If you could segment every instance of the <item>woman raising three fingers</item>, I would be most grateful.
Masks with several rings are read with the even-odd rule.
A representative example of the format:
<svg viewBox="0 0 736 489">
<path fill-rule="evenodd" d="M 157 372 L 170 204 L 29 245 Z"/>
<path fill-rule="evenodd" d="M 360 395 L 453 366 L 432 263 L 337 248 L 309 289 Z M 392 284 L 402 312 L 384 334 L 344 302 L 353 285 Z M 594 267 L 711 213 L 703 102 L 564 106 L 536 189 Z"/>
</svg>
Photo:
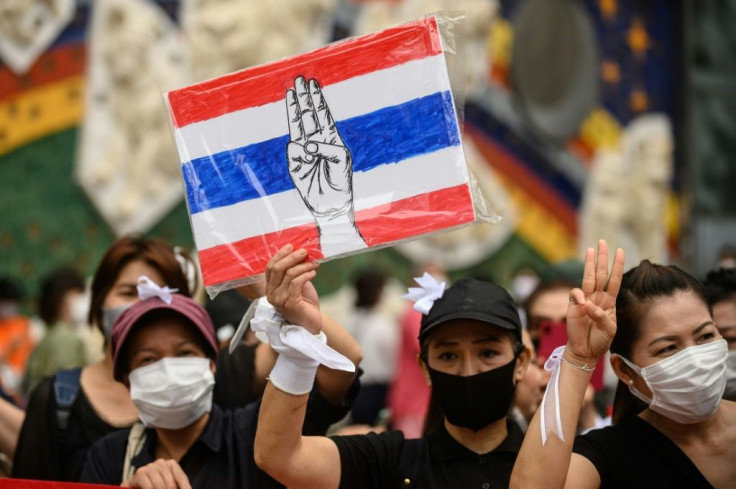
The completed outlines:
<svg viewBox="0 0 736 489">
<path fill-rule="evenodd" d="M 582 288 L 572 290 L 567 317 L 568 342 L 557 364 L 545 400 L 530 426 L 512 474 L 511 487 L 581 488 L 640 487 L 736 488 L 736 403 L 721 400 L 725 382 L 726 345 L 713 324 L 704 289 L 698 281 L 677 267 L 657 265 L 646 261 L 623 275 L 623 251 L 617 250 L 609 276 L 607 245 L 600 241 L 597 256 L 592 249 L 587 250 Z M 572 439 L 585 389 L 595 364 L 610 347 L 612 367 L 619 379 L 613 416 L 615 425 Z"/>
</svg>

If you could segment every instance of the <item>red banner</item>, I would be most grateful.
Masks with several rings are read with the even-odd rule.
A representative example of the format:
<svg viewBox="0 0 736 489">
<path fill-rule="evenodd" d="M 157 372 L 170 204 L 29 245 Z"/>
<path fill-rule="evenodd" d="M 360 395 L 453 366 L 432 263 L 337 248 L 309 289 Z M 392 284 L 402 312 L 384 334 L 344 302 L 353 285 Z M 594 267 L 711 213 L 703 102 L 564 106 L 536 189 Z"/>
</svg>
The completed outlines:
<svg viewBox="0 0 736 489">
<path fill-rule="evenodd" d="M 81 489 L 107 488 L 119 486 L 115 486 L 92 484 L 87 484 L 72 482 L 44 481 L 17 479 L 4 478 L 0 480 L 0 489 Z"/>
</svg>

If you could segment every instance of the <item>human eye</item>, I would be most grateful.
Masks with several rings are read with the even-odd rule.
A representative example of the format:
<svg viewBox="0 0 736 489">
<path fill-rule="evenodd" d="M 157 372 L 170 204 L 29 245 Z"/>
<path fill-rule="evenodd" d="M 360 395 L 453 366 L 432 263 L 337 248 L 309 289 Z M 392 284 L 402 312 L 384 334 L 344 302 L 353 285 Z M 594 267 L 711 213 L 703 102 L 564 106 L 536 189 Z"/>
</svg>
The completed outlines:
<svg viewBox="0 0 736 489">
<path fill-rule="evenodd" d="M 116 293 L 117 296 L 120 297 L 132 299 L 137 299 L 138 297 L 137 289 L 132 286 L 124 285 L 117 288 Z"/>
<path fill-rule="evenodd" d="M 488 348 L 484 349 L 482 349 L 479 354 L 482 358 L 490 359 L 496 357 L 499 353 L 495 350 Z"/>
<path fill-rule="evenodd" d="M 138 358 L 137 365 L 138 366 L 143 366 L 151 364 L 155 362 L 156 360 L 154 356 L 152 355 L 146 355 Z"/>
<path fill-rule="evenodd" d="M 186 348 L 188 349 L 183 349 L 179 351 L 179 355 L 177 355 L 181 357 L 196 356 L 197 352 L 192 349 Z"/>
<path fill-rule="evenodd" d="M 442 361 L 446 362 L 450 362 L 456 359 L 457 359 L 457 355 L 454 353 L 449 351 L 445 351 L 438 354 L 437 358 Z"/>
<path fill-rule="evenodd" d="M 699 336 L 698 341 L 701 342 L 707 342 L 712 339 L 715 338 L 715 334 L 712 332 L 707 332 L 709 333 L 705 333 Z"/>
<path fill-rule="evenodd" d="M 657 351 L 656 355 L 658 356 L 667 354 L 672 353 L 677 350 L 677 347 L 673 344 L 671 344 Z"/>
</svg>

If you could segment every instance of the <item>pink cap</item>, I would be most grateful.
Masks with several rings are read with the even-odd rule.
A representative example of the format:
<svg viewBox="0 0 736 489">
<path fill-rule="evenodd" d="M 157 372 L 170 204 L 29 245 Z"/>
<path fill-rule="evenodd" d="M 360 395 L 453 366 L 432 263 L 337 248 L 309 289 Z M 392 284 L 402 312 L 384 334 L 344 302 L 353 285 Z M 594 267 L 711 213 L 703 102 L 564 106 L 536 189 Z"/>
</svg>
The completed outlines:
<svg viewBox="0 0 736 489">
<path fill-rule="evenodd" d="M 190 298 L 179 294 L 171 294 L 171 304 L 167 303 L 158 297 L 154 297 L 139 301 L 123 312 L 116 321 L 113 327 L 111 339 L 114 370 L 113 374 L 116 380 L 122 381 L 126 367 L 122 364 L 127 360 L 120 357 L 120 353 L 129 337 L 131 332 L 140 319 L 147 314 L 156 310 L 172 310 L 191 321 L 204 338 L 207 345 L 211 347 L 210 356 L 215 360 L 218 352 L 218 346 L 212 321 L 204 308 Z"/>
</svg>

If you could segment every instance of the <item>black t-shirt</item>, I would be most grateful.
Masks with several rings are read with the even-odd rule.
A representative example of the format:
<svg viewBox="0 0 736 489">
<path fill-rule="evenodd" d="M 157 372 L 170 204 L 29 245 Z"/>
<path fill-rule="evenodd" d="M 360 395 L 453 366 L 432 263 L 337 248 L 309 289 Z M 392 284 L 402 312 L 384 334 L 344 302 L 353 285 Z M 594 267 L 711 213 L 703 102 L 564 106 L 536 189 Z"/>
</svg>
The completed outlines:
<svg viewBox="0 0 736 489">
<path fill-rule="evenodd" d="M 437 488 L 454 489 L 458 488 L 501 489 L 508 488 L 511 473 L 523 439 L 523 433 L 515 422 L 507 420 L 508 435 L 498 447 L 489 453 L 480 455 L 459 444 L 447 431 L 443 423 L 425 438 L 418 440 L 405 440 L 401 432 L 395 431 L 378 434 L 332 437 L 340 453 L 341 471 L 340 489 L 388 489 L 396 487 Z M 426 442 L 426 450 L 411 450 L 410 458 L 421 457 L 422 460 L 406 460 L 403 453 L 413 444 Z M 419 467 L 414 477 L 409 477 L 412 467 Z"/>
<path fill-rule="evenodd" d="M 256 466 L 253 457 L 253 451 L 260 400 L 243 408 L 225 412 L 213 403 L 210 418 L 203 432 L 181 459 L 179 463 L 194 489 L 260 488 L 284 488 Z M 116 485 L 121 483 L 126 449 L 130 430 L 126 429 L 107 436 L 94 445 L 89 451 L 82 475 L 81 482 Z M 359 386 L 357 378 L 348 394 L 346 402 L 339 406 L 332 405 L 314 392 L 310 397 L 303 429 L 303 435 L 324 435 L 330 425 L 342 419 L 349 411 Z M 155 461 L 157 438 L 155 429 L 147 429 L 145 442 L 140 453 L 131 460 L 132 466 L 138 468 Z"/>
<path fill-rule="evenodd" d="M 20 434 L 15 454 L 12 473 L 13 477 L 31 479 L 65 481 L 79 481 L 87 451 L 92 444 L 107 434 L 126 427 L 112 425 L 100 418 L 93 408 L 81 387 L 69 413 L 68 428 L 65 434 L 65 441 L 61 440 L 61 435 L 57 425 L 57 405 L 54 393 L 53 376 L 43 380 L 32 392 L 26 411 L 26 416 Z"/>
<path fill-rule="evenodd" d="M 673 488 L 714 489 L 711 485 L 685 453 L 660 431 L 637 415 L 613 426 L 589 432 L 576 438 L 573 451 L 587 458 L 596 468 L 601 479 L 601 489 L 625 487 L 629 489 Z"/>
<path fill-rule="evenodd" d="M 215 403 L 223 409 L 234 409 L 243 407 L 259 398 L 254 392 L 253 386 L 255 370 L 255 352 L 258 345 L 246 345 L 242 341 L 231 354 L 227 348 L 222 349 L 218 355 L 215 376 L 214 397 Z"/>
</svg>

